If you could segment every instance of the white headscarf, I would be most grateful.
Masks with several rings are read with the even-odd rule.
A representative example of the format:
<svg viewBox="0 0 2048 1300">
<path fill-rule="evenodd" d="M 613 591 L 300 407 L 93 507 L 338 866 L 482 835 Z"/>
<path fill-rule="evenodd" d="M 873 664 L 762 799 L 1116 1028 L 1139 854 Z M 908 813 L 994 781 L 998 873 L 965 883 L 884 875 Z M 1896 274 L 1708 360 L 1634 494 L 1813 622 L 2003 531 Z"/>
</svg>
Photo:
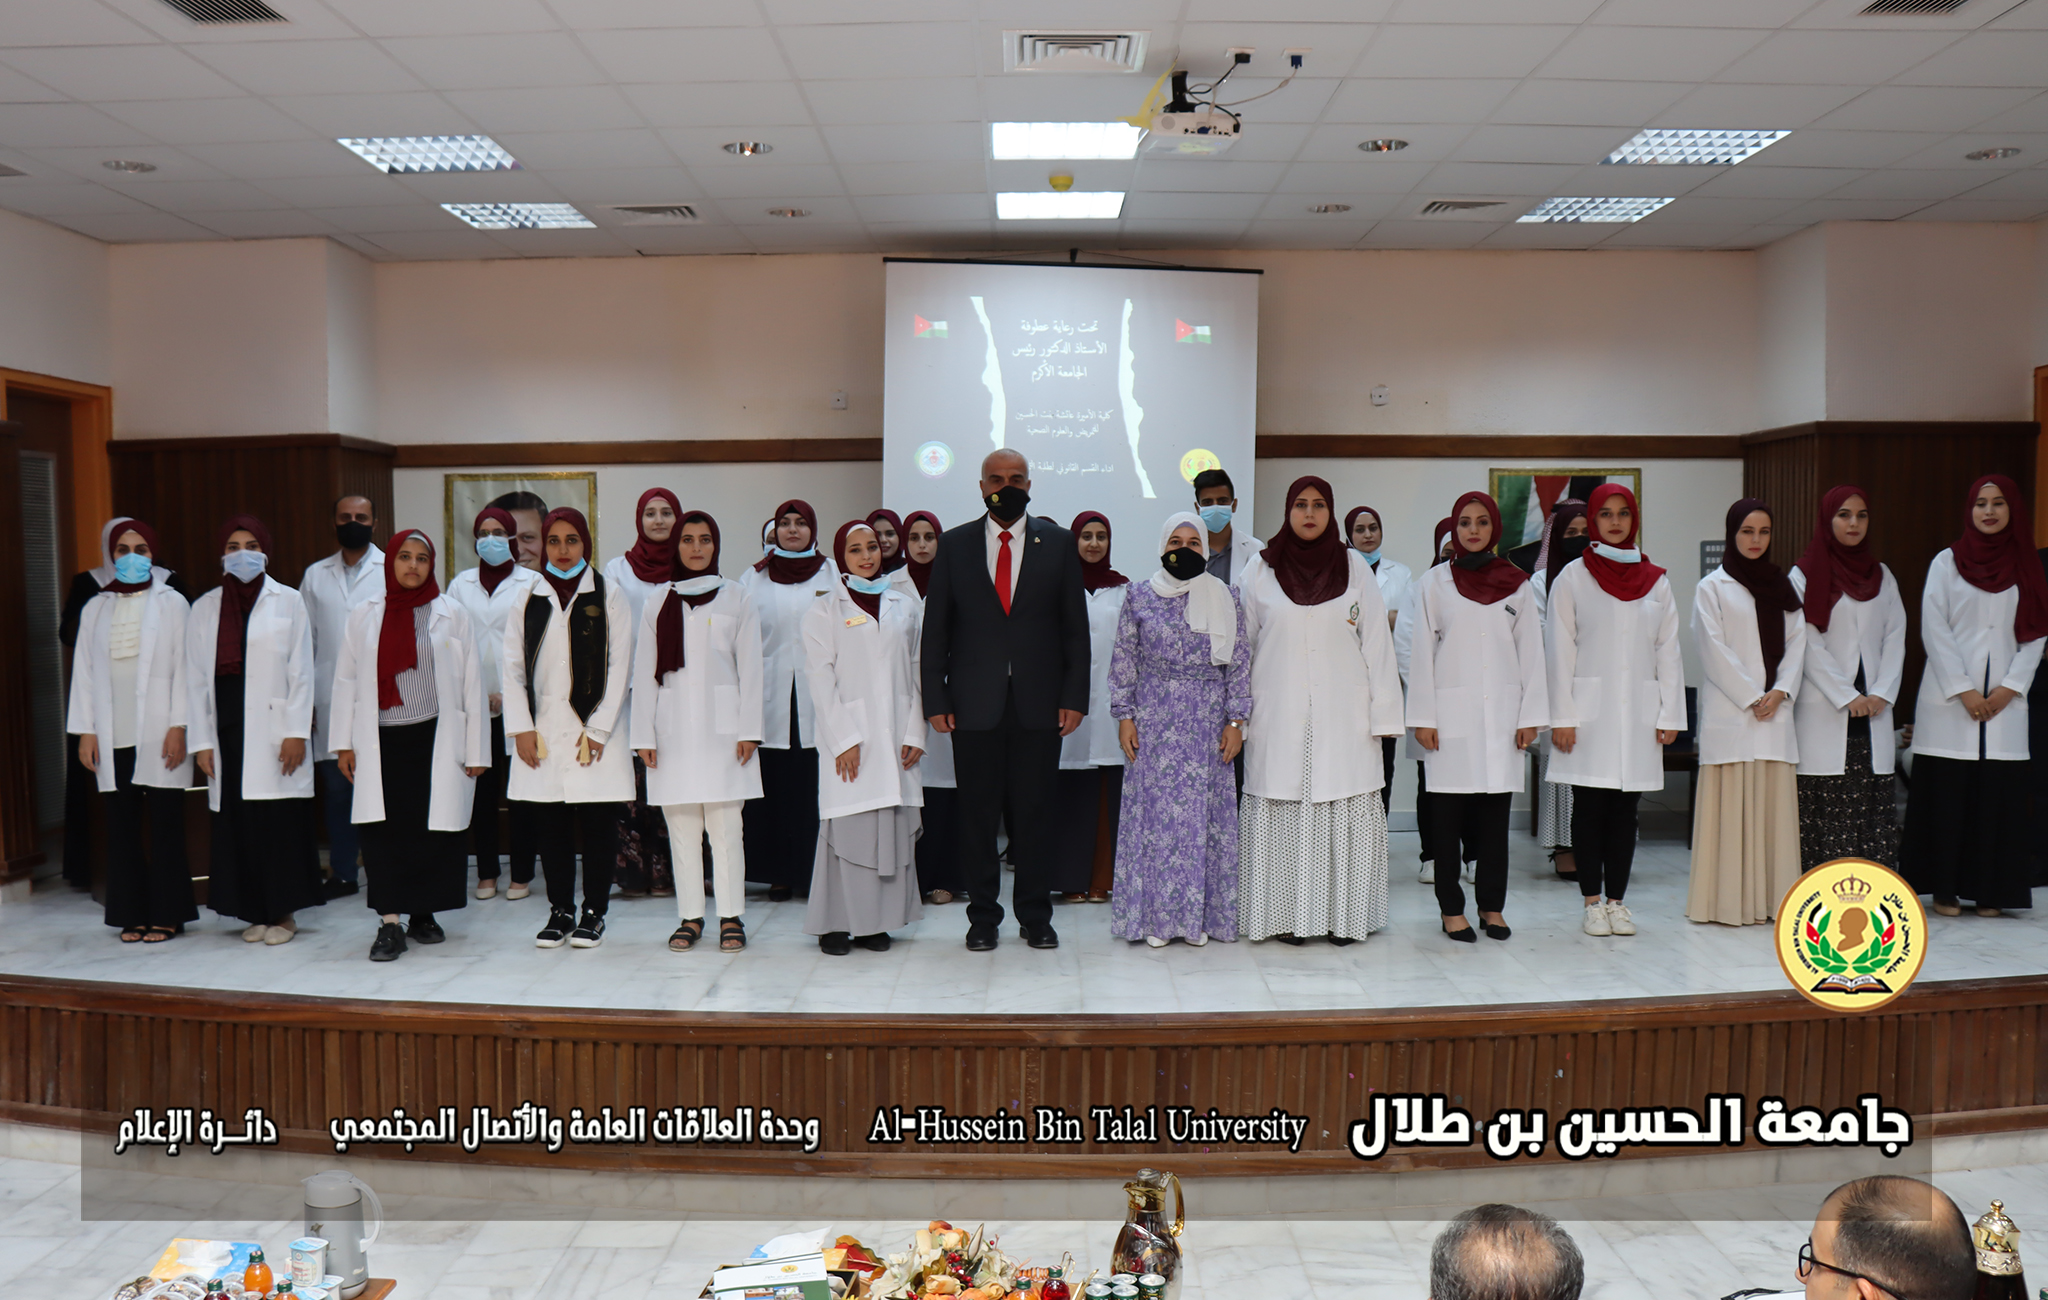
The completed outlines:
<svg viewBox="0 0 2048 1300">
<path fill-rule="evenodd" d="M 1186 597 L 1187 624 L 1191 631 L 1207 635 L 1210 639 L 1212 662 L 1221 665 L 1232 662 L 1236 629 L 1236 605 L 1229 587 L 1218 578 L 1205 572 L 1185 581 L 1175 579 L 1161 567 L 1150 577 L 1150 586 L 1156 595 L 1169 599 Z M 1163 554 L 1173 533 L 1181 526 L 1193 527 L 1199 551 L 1207 559 L 1206 529 L 1197 515 L 1181 511 L 1169 517 L 1160 534 L 1159 552 Z"/>
<path fill-rule="evenodd" d="M 103 588 L 117 580 L 112 552 L 115 528 L 131 522 L 131 516 L 117 516 L 104 523 L 101 534 L 101 563 L 89 571 L 97 583 Z"/>
</svg>

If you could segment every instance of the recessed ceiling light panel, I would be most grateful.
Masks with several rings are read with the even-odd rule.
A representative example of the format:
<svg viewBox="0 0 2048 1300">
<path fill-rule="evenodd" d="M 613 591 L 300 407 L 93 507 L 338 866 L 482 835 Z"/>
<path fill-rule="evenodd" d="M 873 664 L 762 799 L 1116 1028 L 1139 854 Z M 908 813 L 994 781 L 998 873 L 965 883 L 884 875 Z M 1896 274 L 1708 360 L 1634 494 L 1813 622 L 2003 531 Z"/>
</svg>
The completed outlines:
<svg viewBox="0 0 2048 1300">
<path fill-rule="evenodd" d="M 999 160 L 1133 159 L 1145 131 L 1126 122 L 998 122 L 991 124 L 991 158 Z"/>
<path fill-rule="evenodd" d="M 1603 160 L 1603 164 L 1702 165 L 1728 166 L 1739 163 L 1789 135 L 1787 130 L 1739 130 L 1650 128 L 1640 132 Z"/>
<path fill-rule="evenodd" d="M 1034 192 L 998 192 L 997 197 L 997 218 L 1005 220 L 1113 220 L 1119 217 L 1126 194 L 1121 191 Z"/>
<path fill-rule="evenodd" d="M 1521 223 L 1628 223 L 1640 220 L 1673 201 L 1672 197 L 1552 197 L 1516 219 Z"/>
<path fill-rule="evenodd" d="M 101 164 L 106 169 L 126 174 L 144 174 L 157 170 L 156 164 L 136 160 L 108 159 Z"/>
<path fill-rule="evenodd" d="M 742 157 L 752 157 L 772 153 L 773 146 L 767 143 L 755 141 L 733 141 L 722 145 L 724 151 Z"/>
<path fill-rule="evenodd" d="M 507 171 L 520 169 L 520 163 L 487 135 L 466 136 L 448 136 L 341 138 L 337 142 L 388 174 L 416 174 Z"/>
<path fill-rule="evenodd" d="M 1966 160 L 1977 161 L 2000 160 L 2017 156 L 2023 152 L 2019 147 L 1994 147 L 1969 152 L 1964 155 Z"/>
<path fill-rule="evenodd" d="M 572 205 L 559 203 L 443 203 L 442 207 L 475 228 L 487 230 L 593 228 L 595 224 Z"/>
<path fill-rule="evenodd" d="M 802 218 L 810 215 L 810 210 L 794 207 L 776 207 L 765 210 L 767 215 L 785 219 Z"/>
<path fill-rule="evenodd" d="M 1351 211 L 1352 205 L 1343 203 L 1326 203 L 1310 205 L 1307 210 L 1311 213 L 1318 214 L 1335 214 Z"/>
<path fill-rule="evenodd" d="M 1408 141 L 1396 138 L 1376 138 L 1360 142 L 1356 147 L 1361 151 L 1372 153 L 1389 153 L 1403 150 L 1410 146 Z"/>
</svg>

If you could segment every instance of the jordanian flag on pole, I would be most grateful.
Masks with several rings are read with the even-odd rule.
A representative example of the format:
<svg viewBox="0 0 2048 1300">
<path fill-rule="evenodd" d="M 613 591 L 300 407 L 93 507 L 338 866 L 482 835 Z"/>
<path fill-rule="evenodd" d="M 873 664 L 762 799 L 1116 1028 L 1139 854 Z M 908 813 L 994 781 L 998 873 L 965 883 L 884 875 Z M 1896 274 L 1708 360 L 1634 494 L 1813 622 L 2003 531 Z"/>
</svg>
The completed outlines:
<svg viewBox="0 0 2048 1300">
<path fill-rule="evenodd" d="M 1629 476 L 1538 474 L 1504 475 L 1499 484 L 1504 536 L 1501 551 L 1541 539 L 1544 522 L 1559 499 L 1585 500 L 1594 487 L 1610 482 L 1632 485 Z"/>
<path fill-rule="evenodd" d="M 1209 325 L 1191 325 L 1176 318 L 1175 325 L 1175 341 L 1182 343 L 1192 342 L 1206 344 L 1211 342 L 1211 331 Z"/>
<path fill-rule="evenodd" d="M 944 339 L 948 337 L 947 321 L 932 321 L 914 313 L 913 333 L 916 338 Z"/>
</svg>

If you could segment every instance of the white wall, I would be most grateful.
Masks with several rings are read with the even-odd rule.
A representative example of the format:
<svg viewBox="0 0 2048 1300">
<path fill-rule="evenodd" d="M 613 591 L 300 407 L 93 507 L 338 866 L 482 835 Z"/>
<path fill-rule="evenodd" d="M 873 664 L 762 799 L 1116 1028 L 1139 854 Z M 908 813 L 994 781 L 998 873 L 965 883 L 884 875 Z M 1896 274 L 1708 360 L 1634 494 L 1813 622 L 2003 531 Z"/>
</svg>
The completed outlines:
<svg viewBox="0 0 2048 1300">
<path fill-rule="evenodd" d="M 107 245 L 26 216 L 0 210 L 0 322 L 0 366 L 79 381 L 104 385 L 112 380 L 110 333 L 111 290 Z"/>
<path fill-rule="evenodd" d="M 1759 250 L 1760 306 L 1758 344 L 1759 351 L 1760 427 L 1773 428 L 1827 418 L 1827 247 L 1824 227 L 1814 226 Z"/>
<path fill-rule="evenodd" d="M 375 326 L 375 284 L 372 263 L 350 249 L 330 242 L 325 247 L 325 301 L 327 321 L 326 375 L 328 420 L 320 431 L 375 438 L 378 432 L 374 348 Z"/>
</svg>

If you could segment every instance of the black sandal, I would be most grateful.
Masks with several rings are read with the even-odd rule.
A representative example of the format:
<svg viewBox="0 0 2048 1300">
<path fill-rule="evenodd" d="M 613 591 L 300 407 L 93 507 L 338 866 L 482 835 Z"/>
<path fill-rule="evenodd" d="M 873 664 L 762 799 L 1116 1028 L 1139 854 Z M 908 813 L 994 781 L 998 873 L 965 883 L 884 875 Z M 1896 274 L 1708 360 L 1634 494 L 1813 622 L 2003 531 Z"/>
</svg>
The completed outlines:
<svg viewBox="0 0 2048 1300">
<path fill-rule="evenodd" d="M 681 922 L 668 941 L 670 951 L 681 952 L 689 951 L 702 936 L 703 926 L 703 918 L 692 918 Z"/>
<path fill-rule="evenodd" d="M 181 928 L 160 926 L 145 927 L 141 940 L 146 945 L 166 942 L 181 932 Z"/>
<path fill-rule="evenodd" d="M 786 885 L 772 885 L 769 890 L 767 896 L 769 902 L 780 902 L 789 901 L 795 896 L 793 887 Z"/>
<path fill-rule="evenodd" d="M 746 946 L 746 939 L 743 918 L 735 917 L 721 917 L 719 947 L 720 952 L 735 952 L 743 950 Z"/>
<path fill-rule="evenodd" d="M 141 942 L 148 927 L 135 926 L 123 928 L 120 932 L 120 941 L 124 944 L 131 944 Z"/>
</svg>

